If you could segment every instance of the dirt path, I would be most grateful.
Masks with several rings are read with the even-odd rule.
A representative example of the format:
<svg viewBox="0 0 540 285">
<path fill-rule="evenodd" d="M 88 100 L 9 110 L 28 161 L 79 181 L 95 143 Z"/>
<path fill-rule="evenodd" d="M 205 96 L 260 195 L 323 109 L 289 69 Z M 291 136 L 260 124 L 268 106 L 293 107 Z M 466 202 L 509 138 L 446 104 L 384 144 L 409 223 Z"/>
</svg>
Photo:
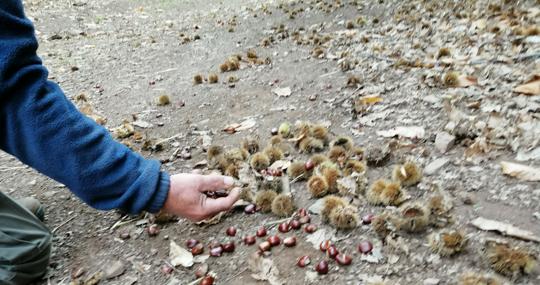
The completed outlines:
<svg viewBox="0 0 540 285">
<path fill-rule="evenodd" d="M 441 168 L 410 189 L 413 199 L 424 197 L 436 185 L 453 199 L 453 227 L 464 229 L 469 240 L 467 250 L 455 257 L 445 258 L 432 253 L 427 245 L 426 236 L 437 229 L 430 228 L 426 234 L 402 234 L 402 240 L 411 250 L 407 254 L 383 245 L 370 226 L 360 226 L 350 232 L 337 232 L 339 247 L 353 255 L 354 261 L 350 267 L 339 267 L 332 263 L 330 273 L 309 281 L 311 269 L 296 268 L 296 258 L 307 253 L 315 261 L 323 258 L 323 254 L 306 241 L 307 234 L 298 232 L 299 244 L 292 249 L 273 249 L 271 257 L 285 284 L 369 284 L 367 280 L 378 276 L 393 284 L 454 284 L 461 273 L 469 271 L 493 273 L 481 253 L 486 238 L 499 238 L 533 252 L 538 259 L 539 245 L 480 231 L 467 224 L 479 216 L 510 223 L 540 236 L 540 184 L 503 176 L 499 162 L 505 160 L 514 161 L 533 150 L 539 153 L 540 121 L 540 96 L 521 96 L 512 90 L 540 70 L 538 30 L 539 6 L 536 1 L 520 1 L 512 5 L 495 6 L 500 1 L 459 1 L 465 3 L 430 1 L 344 1 L 340 6 L 333 1 L 190 1 L 155 0 L 137 1 L 34 1 L 25 1 L 28 16 L 34 20 L 41 45 L 39 52 L 51 72 L 50 79 L 59 83 L 74 102 L 79 94 L 85 94 L 88 103 L 107 120 L 106 127 L 112 129 L 133 118 L 153 124 L 148 128 L 135 128 L 147 139 L 159 140 L 177 135 L 158 152 L 141 150 L 142 144 L 131 137 L 123 141 L 147 156 L 165 161 L 164 168 L 172 173 L 192 170 L 193 164 L 207 158 L 201 146 L 201 133 L 208 134 L 217 145 L 234 146 L 247 134 L 260 136 L 262 143 L 269 139 L 271 130 L 282 122 L 299 120 L 330 123 L 332 134 L 352 136 L 355 143 L 368 149 L 390 143 L 393 147 L 391 158 L 383 166 L 370 168 L 367 174 L 370 183 L 381 177 L 389 177 L 393 164 L 412 159 L 423 167 L 438 159 L 448 160 Z M 100 284 L 187 284 L 195 279 L 193 269 L 178 268 L 171 274 L 164 274 L 161 269 L 168 259 L 170 240 L 182 245 L 190 237 L 206 242 L 225 239 L 224 230 L 232 224 L 239 228 L 236 251 L 221 258 L 211 258 L 206 262 L 217 275 L 217 284 L 264 284 L 251 278 L 248 261 L 255 248 L 240 245 L 240 238 L 260 225 L 279 218 L 268 214 L 245 215 L 242 211 L 235 212 L 214 226 L 200 227 L 183 220 L 163 225 L 158 237 L 148 237 L 145 231 L 148 221 L 142 217 L 115 230 L 109 230 L 122 216 L 116 212 L 102 213 L 85 206 L 64 187 L 19 164 L 15 159 L 0 153 L 0 190 L 16 197 L 34 194 L 47 206 L 47 226 L 56 230 L 50 272 L 42 284 L 69 284 L 78 270 L 77 284 L 121 261 L 122 276 L 102 280 Z M 235 53 L 245 56 L 248 49 L 255 49 L 261 64 L 242 62 L 238 71 L 221 73 L 218 66 Z M 420 139 L 383 137 L 381 132 L 399 126 L 419 126 L 426 134 Z M 385 257 L 377 263 L 363 261 L 355 246 L 362 240 L 371 240 Z M 468 78 L 469 87 L 445 86 L 444 77 L 452 72 L 476 77 L 477 82 Z M 241 122 L 249 117 L 256 120 L 255 128 L 230 135 L 220 131 L 227 125 Z M 312 203 L 303 183 L 294 183 L 297 207 L 309 207 Z M 358 112 L 354 112 L 355 101 L 363 96 L 378 96 L 383 101 Z M 219 84 L 193 85 L 194 74 L 207 75 L 212 72 L 219 74 Z M 360 199 L 358 212 L 380 214 L 385 208 L 369 205 Z M 539 276 L 519 277 L 508 284 L 540 284 Z M 456 138 L 455 145 L 446 145 L 436 138 L 444 130 Z M 171 155 L 186 146 L 193 157 L 188 161 Z M 271 91 L 278 87 L 291 87 L 291 96 L 278 97 Z M 166 106 L 156 106 L 155 99 L 161 95 L 168 95 L 172 103 Z M 539 154 L 519 163 L 540 167 Z M 131 239 L 121 240 L 119 234 L 130 232 Z M 353 75 L 359 83 L 346 86 Z M 320 224 L 320 228 L 332 232 L 332 226 Z M 536 32 L 525 29 L 536 26 Z"/>
</svg>

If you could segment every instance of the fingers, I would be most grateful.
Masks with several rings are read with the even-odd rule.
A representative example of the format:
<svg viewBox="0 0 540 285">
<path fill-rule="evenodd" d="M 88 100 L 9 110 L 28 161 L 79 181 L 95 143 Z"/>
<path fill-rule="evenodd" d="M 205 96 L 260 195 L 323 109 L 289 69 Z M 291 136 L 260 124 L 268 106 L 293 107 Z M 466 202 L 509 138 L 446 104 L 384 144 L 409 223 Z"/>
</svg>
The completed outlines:
<svg viewBox="0 0 540 285">
<path fill-rule="evenodd" d="M 207 212 L 211 216 L 223 211 L 229 210 L 232 206 L 239 198 L 241 189 L 239 188 L 234 188 L 227 197 L 220 198 L 216 199 L 205 199 L 203 205 L 203 211 Z"/>
<path fill-rule="evenodd" d="M 209 191 L 213 191 L 221 189 L 227 189 L 232 187 L 234 183 L 234 179 L 233 178 L 229 176 L 213 175 L 204 175 L 202 176 L 201 177 L 201 187 L 198 189 L 202 192 Z"/>
</svg>

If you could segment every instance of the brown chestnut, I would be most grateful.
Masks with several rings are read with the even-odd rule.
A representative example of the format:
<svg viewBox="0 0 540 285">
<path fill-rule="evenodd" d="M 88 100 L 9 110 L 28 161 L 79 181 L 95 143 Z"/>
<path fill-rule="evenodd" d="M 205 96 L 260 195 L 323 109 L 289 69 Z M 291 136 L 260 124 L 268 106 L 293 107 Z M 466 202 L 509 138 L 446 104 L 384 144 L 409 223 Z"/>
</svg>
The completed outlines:
<svg viewBox="0 0 540 285">
<path fill-rule="evenodd" d="M 233 241 L 229 241 L 231 242 L 228 242 L 224 244 L 222 244 L 223 253 L 224 252 L 234 252 L 235 248 L 235 243 Z"/>
<path fill-rule="evenodd" d="M 199 255 L 203 253 L 204 249 L 204 248 L 203 244 L 199 243 L 197 244 L 191 248 L 191 251 L 192 255 Z"/>
<path fill-rule="evenodd" d="M 313 224 L 308 224 L 304 227 L 304 231 L 308 233 L 312 233 L 316 231 L 317 230 L 317 226 Z"/>
<path fill-rule="evenodd" d="M 271 134 L 272 136 L 277 135 L 279 130 L 277 129 L 279 128 L 272 128 L 271 130 Z"/>
<path fill-rule="evenodd" d="M 305 162 L 304 167 L 306 171 L 310 171 L 314 169 L 315 165 L 313 161 L 311 160 L 309 160 Z"/>
<path fill-rule="evenodd" d="M 299 208 L 297 212 L 300 217 L 303 217 L 308 215 L 307 210 L 304 208 Z"/>
<path fill-rule="evenodd" d="M 339 253 L 339 252 L 335 245 L 330 245 L 327 250 L 326 252 L 328 257 L 334 259 Z"/>
<path fill-rule="evenodd" d="M 149 236 L 156 236 L 160 233 L 160 229 L 158 225 L 154 224 L 150 225 L 147 229 L 147 232 Z"/>
<path fill-rule="evenodd" d="M 215 247 L 211 249 L 210 250 L 210 256 L 215 257 L 219 257 L 221 256 L 223 252 L 223 249 L 220 245 L 219 247 Z"/>
<path fill-rule="evenodd" d="M 210 276 L 207 276 L 205 277 L 201 280 L 200 285 L 213 285 L 214 283 L 214 277 Z"/>
<path fill-rule="evenodd" d="M 302 256 L 298 259 L 297 264 L 297 266 L 302 267 L 302 268 L 310 264 L 311 261 L 309 256 Z"/>
<path fill-rule="evenodd" d="M 366 224 L 371 224 L 372 220 L 373 220 L 374 216 L 373 214 L 366 214 L 368 215 L 364 215 L 361 219 L 363 224 L 368 225 Z"/>
<path fill-rule="evenodd" d="M 260 250 L 264 252 L 265 251 L 269 251 L 271 249 L 272 245 L 267 241 L 263 241 L 265 242 L 260 243 L 258 246 Z"/>
<path fill-rule="evenodd" d="M 235 236 L 237 231 L 235 227 L 232 226 L 226 229 L 226 234 L 229 236 Z"/>
<path fill-rule="evenodd" d="M 289 223 L 285 222 L 284 222 L 280 224 L 279 223 L 278 229 L 280 232 L 285 233 L 286 233 L 290 231 L 290 227 Z"/>
<path fill-rule="evenodd" d="M 272 236 L 271 236 L 267 238 L 267 240 L 271 245 L 272 246 L 276 246 L 280 245 L 281 241 L 281 239 L 276 235 Z"/>
<path fill-rule="evenodd" d="M 328 262 L 324 260 L 323 260 L 316 264 L 315 269 L 318 273 L 319 274 L 323 275 L 328 273 L 329 268 L 328 267 Z"/>
<path fill-rule="evenodd" d="M 257 229 L 256 236 L 258 237 L 262 237 L 266 236 L 267 232 L 267 231 L 265 227 L 259 227 L 261 228 Z"/>
<path fill-rule="evenodd" d="M 244 212 L 247 214 L 252 214 L 256 212 L 256 206 L 254 204 L 250 204 L 246 206 L 245 205 Z"/>
<path fill-rule="evenodd" d="M 358 251 L 364 254 L 368 254 L 372 251 L 373 247 L 372 243 L 369 241 L 362 241 L 358 246 Z"/>
<path fill-rule="evenodd" d="M 243 239 L 244 244 L 249 245 L 253 245 L 256 241 L 256 237 L 254 236 L 245 236 Z"/>
<path fill-rule="evenodd" d="M 310 220 L 311 220 L 309 215 L 304 216 L 300 217 L 299 222 L 302 224 L 306 224 L 310 222 Z"/>
<path fill-rule="evenodd" d="M 325 240 L 321 242 L 319 247 L 322 252 L 326 252 L 331 245 L 332 247 L 333 243 L 329 240 Z"/>
<path fill-rule="evenodd" d="M 284 246 L 288 247 L 292 247 L 296 245 L 296 237 L 292 236 L 293 237 L 288 237 L 283 240 L 283 242 Z"/>
<path fill-rule="evenodd" d="M 343 265 L 350 265 L 352 262 L 352 257 L 349 255 L 341 253 L 339 253 L 335 258 L 338 264 Z"/>
<path fill-rule="evenodd" d="M 299 221 L 295 219 L 295 220 L 290 221 L 289 225 L 291 229 L 292 229 L 296 230 L 301 228 L 301 224 L 300 221 Z"/>
<path fill-rule="evenodd" d="M 167 274 L 167 275 L 172 273 L 174 269 L 170 266 L 168 264 L 164 264 L 163 266 L 162 264 L 161 271 L 162 273 Z"/>
</svg>

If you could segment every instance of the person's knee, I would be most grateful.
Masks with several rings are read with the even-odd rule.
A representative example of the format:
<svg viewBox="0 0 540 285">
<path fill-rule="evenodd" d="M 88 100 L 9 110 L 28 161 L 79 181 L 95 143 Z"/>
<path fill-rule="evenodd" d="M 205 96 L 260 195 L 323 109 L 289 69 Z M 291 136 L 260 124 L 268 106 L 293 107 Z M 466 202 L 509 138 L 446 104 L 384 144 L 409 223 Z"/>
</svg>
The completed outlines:
<svg viewBox="0 0 540 285">
<path fill-rule="evenodd" d="M 8 284 L 12 285 L 27 284 L 40 278 L 47 272 L 52 246 L 52 236 L 50 232 L 46 231 L 42 231 L 33 235 L 33 240 L 29 240 L 27 239 L 25 244 L 14 245 L 10 248 L 5 249 L 7 254 L 9 250 L 11 258 L 2 262 L 0 259 L 0 284 Z"/>
</svg>

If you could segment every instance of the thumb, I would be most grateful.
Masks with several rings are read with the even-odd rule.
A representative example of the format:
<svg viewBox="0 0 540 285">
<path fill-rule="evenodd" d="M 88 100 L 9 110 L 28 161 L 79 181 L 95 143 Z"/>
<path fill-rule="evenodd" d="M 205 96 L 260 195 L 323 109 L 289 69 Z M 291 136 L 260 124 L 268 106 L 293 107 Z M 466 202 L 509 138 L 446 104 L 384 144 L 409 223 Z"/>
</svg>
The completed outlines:
<svg viewBox="0 0 540 285">
<path fill-rule="evenodd" d="M 229 176 L 215 175 L 204 175 L 202 176 L 201 177 L 201 185 L 199 189 L 201 192 L 210 191 L 214 191 L 222 189 L 227 189 L 232 187 L 234 183 L 234 179 L 233 178 Z"/>
<path fill-rule="evenodd" d="M 203 206 L 204 212 L 209 213 L 207 214 L 214 215 L 223 211 L 229 210 L 235 202 L 239 199 L 241 190 L 240 188 L 235 188 L 227 195 L 229 196 L 216 199 L 205 199 Z"/>
</svg>

